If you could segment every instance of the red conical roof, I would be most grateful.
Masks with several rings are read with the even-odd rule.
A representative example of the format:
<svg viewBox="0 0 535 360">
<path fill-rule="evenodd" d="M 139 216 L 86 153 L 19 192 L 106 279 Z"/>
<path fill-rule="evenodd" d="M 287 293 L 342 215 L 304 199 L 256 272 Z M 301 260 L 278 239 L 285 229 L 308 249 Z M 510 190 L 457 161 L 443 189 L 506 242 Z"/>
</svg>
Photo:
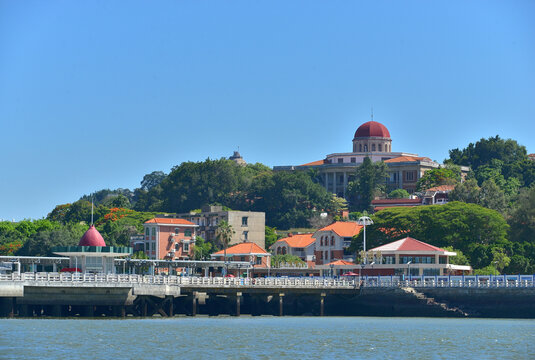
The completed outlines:
<svg viewBox="0 0 535 360">
<path fill-rule="evenodd" d="M 382 124 L 378 122 L 374 121 L 370 121 L 363 124 L 359 127 L 355 133 L 355 138 L 370 137 L 374 137 L 391 138 L 388 129 Z"/>
<path fill-rule="evenodd" d="M 90 227 L 85 233 L 80 240 L 78 246 L 95 246 L 104 247 L 106 246 L 105 242 L 103 238 L 96 228 L 92 224 Z"/>
</svg>

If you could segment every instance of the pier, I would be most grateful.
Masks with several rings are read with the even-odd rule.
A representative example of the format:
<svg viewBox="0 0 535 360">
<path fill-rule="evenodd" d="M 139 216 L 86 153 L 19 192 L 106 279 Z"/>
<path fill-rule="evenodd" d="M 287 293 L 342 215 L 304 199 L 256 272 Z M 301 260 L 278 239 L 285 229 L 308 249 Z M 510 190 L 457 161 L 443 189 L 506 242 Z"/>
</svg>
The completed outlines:
<svg viewBox="0 0 535 360">
<path fill-rule="evenodd" d="M 465 277 L 420 277 L 404 280 L 398 277 L 336 278 L 243 278 L 116 274 L 49 273 L 0 274 L 0 317 L 37 317 L 41 316 L 68 317 L 128 317 L 148 317 L 152 316 L 171 317 L 179 315 L 195 316 L 200 315 L 218 316 L 263 315 L 282 316 L 286 315 L 343 316 L 426 316 L 535 318 L 535 290 L 533 276 Z"/>
</svg>

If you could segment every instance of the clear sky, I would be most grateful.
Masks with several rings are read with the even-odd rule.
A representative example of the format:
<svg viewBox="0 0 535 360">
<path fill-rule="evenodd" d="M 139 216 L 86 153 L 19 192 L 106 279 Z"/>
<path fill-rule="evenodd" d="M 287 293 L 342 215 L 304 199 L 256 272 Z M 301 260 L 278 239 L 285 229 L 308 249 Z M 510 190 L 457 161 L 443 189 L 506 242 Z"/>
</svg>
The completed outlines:
<svg viewBox="0 0 535 360">
<path fill-rule="evenodd" d="M 443 162 L 450 150 L 493 135 L 514 139 L 535 153 L 535 1 L 250 1 L 0 1 L 0 215 L 0 219 L 42 218 L 58 204 L 76 201 L 81 196 L 103 188 L 136 188 L 144 175 L 158 169 L 166 172 L 182 162 L 227 157 L 238 147 L 247 162 L 260 162 L 270 166 L 300 164 L 324 158 L 326 154 L 351 151 L 353 134 L 359 125 L 369 120 L 372 105 L 375 119 L 387 126 L 391 134 L 393 151 L 413 152 Z"/>
</svg>

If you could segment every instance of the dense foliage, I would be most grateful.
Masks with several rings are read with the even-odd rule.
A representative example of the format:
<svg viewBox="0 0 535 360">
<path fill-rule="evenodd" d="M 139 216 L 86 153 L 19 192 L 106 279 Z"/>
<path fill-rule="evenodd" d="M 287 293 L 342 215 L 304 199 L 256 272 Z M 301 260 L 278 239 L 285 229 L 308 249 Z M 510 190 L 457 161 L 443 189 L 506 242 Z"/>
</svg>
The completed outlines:
<svg viewBox="0 0 535 360">
<path fill-rule="evenodd" d="M 377 196 L 385 192 L 387 173 L 387 165 L 383 162 L 373 163 L 369 157 L 365 157 L 362 164 L 357 167 L 355 180 L 350 182 L 348 186 L 349 201 L 351 209 L 358 211 L 369 210 L 371 205 L 371 201 Z"/>
</svg>

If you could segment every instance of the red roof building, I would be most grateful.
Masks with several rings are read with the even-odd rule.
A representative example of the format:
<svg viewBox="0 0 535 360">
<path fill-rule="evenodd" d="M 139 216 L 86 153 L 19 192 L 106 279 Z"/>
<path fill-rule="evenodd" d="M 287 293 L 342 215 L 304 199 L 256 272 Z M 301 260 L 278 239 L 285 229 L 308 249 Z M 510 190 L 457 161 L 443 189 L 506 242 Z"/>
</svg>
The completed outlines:
<svg viewBox="0 0 535 360">
<path fill-rule="evenodd" d="M 456 265 L 450 264 L 449 257 L 458 255 L 454 252 L 451 252 L 415 239 L 410 237 L 401 239 L 369 250 L 367 256 L 367 263 L 363 269 L 363 275 L 402 275 L 423 276 L 448 275 L 448 274 L 457 275 L 471 272 L 472 268 L 467 265 Z"/>
<path fill-rule="evenodd" d="M 300 258 L 304 261 L 313 261 L 315 248 L 316 239 L 314 238 L 312 233 L 307 233 L 305 234 L 294 234 L 296 235 L 289 234 L 289 236 L 285 238 L 280 239 L 271 246 L 270 248 L 274 254 L 279 255 L 289 254 Z"/>
<path fill-rule="evenodd" d="M 142 240 L 136 240 L 131 244 L 135 251 L 144 251 L 150 259 L 182 260 L 191 259 L 193 256 L 197 225 L 187 220 L 178 218 L 154 218 L 144 223 L 144 236 Z"/>
<path fill-rule="evenodd" d="M 355 254 L 350 253 L 348 249 L 351 243 L 353 236 L 358 235 L 363 227 L 355 222 L 344 222 L 338 221 L 316 231 L 312 237 L 316 239 L 315 248 L 315 254 L 316 264 L 321 265 L 337 260 L 342 260 L 353 261 L 355 258 Z"/>
<path fill-rule="evenodd" d="M 221 250 L 212 254 L 211 253 L 211 258 L 215 260 L 248 262 L 252 264 L 254 268 L 267 268 L 271 266 L 270 258 L 271 254 L 253 242 L 243 242 L 229 247 L 225 250 Z M 226 254 L 226 260 L 225 257 L 225 252 Z"/>
</svg>

